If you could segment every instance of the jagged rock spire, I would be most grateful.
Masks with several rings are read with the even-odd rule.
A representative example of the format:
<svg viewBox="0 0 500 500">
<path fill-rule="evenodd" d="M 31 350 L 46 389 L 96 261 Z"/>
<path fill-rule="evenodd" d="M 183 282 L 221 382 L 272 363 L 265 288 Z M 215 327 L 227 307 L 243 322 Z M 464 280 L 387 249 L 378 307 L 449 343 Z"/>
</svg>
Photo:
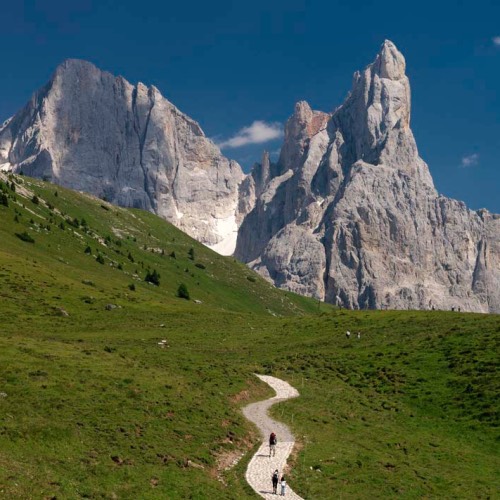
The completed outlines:
<svg viewBox="0 0 500 500">
<path fill-rule="evenodd" d="M 263 153 L 261 162 L 260 183 L 261 187 L 262 185 L 262 189 L 266 186 L 269 180 L 270 176 L 270 156 L 268 151 L 264 150 Z"/>
<path fill-rule="evenodd" d="M 405 77 L 406 65 L 405 58 L 397 48 L 394 43 L 389 40 L 385 40 L 381 47 L 381 48 L 374 64 L 375 69 L 380 78 L 387 78 L 393 80 L 399 80 Z"/>
<path fill-rule="evenodd" d="M 468 211 L 463 203 L 437 196 L 426 163 L 420 158 L 410 126 L 411 104 L 410 84 L 405 72 L 405 59 L 392 42 L 385 40 L 373 63 L 354 75 L 352 89 L 345 102 L 330 115 L 313 111 L 305 101 L 299 102 L 285 127 L 285 136 L 279 162 L 279 175 L 273 178 L 241 225 L 235 254 L 280 287 L 353 308 L 450 308 L 461 306 L 462 310 L 500 313 L 500 217 Z"/>
</svg>

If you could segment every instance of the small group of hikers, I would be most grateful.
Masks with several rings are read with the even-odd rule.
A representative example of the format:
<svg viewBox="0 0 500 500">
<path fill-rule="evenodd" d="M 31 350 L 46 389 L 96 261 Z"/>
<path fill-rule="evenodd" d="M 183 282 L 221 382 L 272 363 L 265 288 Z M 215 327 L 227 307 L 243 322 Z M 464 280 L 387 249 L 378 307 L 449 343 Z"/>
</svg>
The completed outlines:
<svg viewBox="0 0 500 500">
<path fill-rule="evenodd" d="M 272 475 L 273 494 L 277 494 L 278 483 L 281 487 L 281 496 L 285 496 L 286 486 L 286 482 L 285 477 L 286 476 L 282 475 L 280 480 L 278 468 L 276 469 Z M 276 433 L 272 432 L 269 438 L 269 457 L 274 457 L 276 453 L 277 438 Z"/>
<path fill-rule="evenodd" d="M 350 331 L 346 331 L 346 338 L 349 339 L 350 339 L 351 335 L 351 332 Z M 357 338 L 360 339 L 361 337 L 361 332 L 358 332 L 357 334 Z"/>
<path fill-rule="evenodd" d="M 273 494 L 277 494 L 277 488 L 279 483 L 281 487 L 281 496 L 285 496 L 286 488 L 286 482 L 284 474 L 283 476 L 282 474 L 281 479 L 279 479 L 279 472 L 277 468 L 273 473 L 272 478 Z"/>
</svg>

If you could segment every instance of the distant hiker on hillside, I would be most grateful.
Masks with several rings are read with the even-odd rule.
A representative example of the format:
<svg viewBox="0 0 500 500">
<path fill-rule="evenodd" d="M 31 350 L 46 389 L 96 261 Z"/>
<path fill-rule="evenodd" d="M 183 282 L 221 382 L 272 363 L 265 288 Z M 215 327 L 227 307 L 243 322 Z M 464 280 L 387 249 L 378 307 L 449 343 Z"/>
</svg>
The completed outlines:
<svg viewBox="0 0 500 500">
<path fill-rule="evenodd" d="M 273 431 L 270 435 L 269 442 L 270 451 L 269 453 L 269 457 L 274 456 L 275 456 L 277 440 L 277 437 L 275 433 Z"/>
<path fill-rule="evenodd" d="M 360 339 L 361 337 L 361 332 L 358 332 L 357 334 L 357 338 Z"/>
<path fill-rule="evenodd" d="M 350 331 L 346 331 L 346 338 L 349 339 L 350 339 L 350 335 L 351 335 Z"/>
<path fill-rule="evenodd" d="M 276 469 L 272 476 L 273 494 L 277 494 L 277 488 L 279 480 L 279 474 L 278 469 Z"/>
<path fill-rule="evenodd" d="M 281 496 L 285 496 L 286 486 L 286 482 L 284 474 L 281 478 L 281 483 L 280 481 L 281 487 Z"/>
</svg>

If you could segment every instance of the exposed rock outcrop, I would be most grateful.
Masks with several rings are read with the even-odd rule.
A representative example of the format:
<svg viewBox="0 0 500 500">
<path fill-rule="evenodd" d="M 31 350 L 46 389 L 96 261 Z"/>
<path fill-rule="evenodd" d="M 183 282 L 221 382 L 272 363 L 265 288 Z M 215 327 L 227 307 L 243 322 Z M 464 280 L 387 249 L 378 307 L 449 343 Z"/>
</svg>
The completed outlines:
<svg viewBox="0 0 500 500">
<path fill-rule="evenodd" d="M 411 97 L 404 58 L 391 41 L 385 41 L 374 62 L 363 71 L 354 75 L 352 90 L 343 105 L 331 114 L 313 111 L 306 102 L 299 102 L 285 129 L 285 137 L 278 164 L 256 198 L 255 207 L 245 218 L 239 230 L 236 255 L 280 287 L 353 308 L 461 308 L 468 311 L 500 312 L 500 216 L 485 211 L 471 212 L 463 203 L 437 195 L 426 163 L 420 158 L 410 126 Z"/>
<path fill-rule="evenodd" d="M 115 204 L 153 211 L 220 253 L 235 255 L 282 288 L 353 308 L 459 308 L 470 311 L 500 312 L 500 217 L 485 210 L 471 211 L 462 203 L 437 194 L 426 163 L 420 158 L 410 126 L 411 98 L 404 58 L 391 41 L 385 41 L 373 64 L 354 75 L 352 89 L 344 103 L 331 114 L 312 110 L 306 102 L 299 102 L 285 128 L 285 136 L 278 163 L 272 163 L 267 152 L 246 177 L 237 163 L 224 157 L 214 143 L 205 137 L 199 125 L 164 98 L 154 86 L 133 85 L 86 62 L 71 59 L 59 66 L 49 83 L 38 91 L 20 112 L 0 125 L 0 169 L 19 171 L 108 199 Z"/>
<path fill-rule="evenodd" d="M 100 70 L 90 63 L 78 60 L 68 60 L 58 67 L 49 83 L 37 92 L 23 109 L 0 127 L 0 166 L 33 176 L 45 178 L 59 184 L 99 196 L 119 205 L 150 210 L 165 218 L 198 240 L 227 254 L 232 254 L 236 242 L 239 193 L 239 186 L 245 177 L 239 165 L 223 156 L 217 146 L 205 136 L 199 125 L 162 96 L 157 88 L 138 83 L 135 87 L 124 79 Z"/>
</svg>

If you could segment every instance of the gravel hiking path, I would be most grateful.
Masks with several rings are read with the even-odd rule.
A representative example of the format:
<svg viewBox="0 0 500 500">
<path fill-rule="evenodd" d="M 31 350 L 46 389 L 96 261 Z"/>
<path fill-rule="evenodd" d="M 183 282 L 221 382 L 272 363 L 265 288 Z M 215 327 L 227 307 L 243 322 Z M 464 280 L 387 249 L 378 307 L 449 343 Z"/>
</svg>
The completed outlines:
<svg viewBox="0 0 500 500">
<path fill-rule="evenodd" d="M 286 382 L 272 376 L 256 375 L 260 379 L 272 387 L 276 391 L 276 396 L 266 400 L 250 404 L 243 409 L 243 415 L 260 429 L 263 442 L 249 463 L 246 473 L 246 480 L 258 495 L 267 499 L 277 498 L 272 492 L 272 483 L 271 478 L 274 470 L 278 469 L 280 476 L 285 472 L 286 461 L 292 450 L 295 442 L 294 437 L 287 426 L 270 418 L 267 413 L 269 408 L 278 402 L 299 396 L 298 391 Z M 271 432 L 275 432 L 278 439 L 275 457 L 269 457 L 269 437 Z M 304 500 L 300 496 L 293 492 L 287 483 L 285 498 L 296 500 Z M 278 484 L 278 496 L 282 488 Z"/>
</svg>

